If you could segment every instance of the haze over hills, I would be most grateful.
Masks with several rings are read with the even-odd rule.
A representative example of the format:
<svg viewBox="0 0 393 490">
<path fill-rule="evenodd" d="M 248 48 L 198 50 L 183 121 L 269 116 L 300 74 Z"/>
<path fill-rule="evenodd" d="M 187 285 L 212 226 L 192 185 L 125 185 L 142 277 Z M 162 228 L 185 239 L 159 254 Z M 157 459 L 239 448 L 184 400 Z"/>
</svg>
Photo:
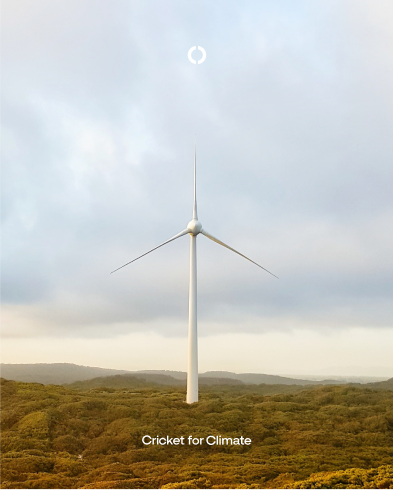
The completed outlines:
<svg viewBox="0 0 393 490">
<path fill-rule="evenodd" d="M 86 391 L 97 388 L 112 389 L 128 389 L 149 388 L 168 387 L 176 389 L 178 387 L 182 389 L 186 389 L 186 379 L 180 380 L 170 376 L 159 374 L 142 374 L 136 373 L 134 374 L 127 374 L 99 377 L 89 380 L 78 381 L 70 384 L 63 384 L 64 387 Z M 247 386 L 239 380 L 228 378 L 213 378 L 208 377 L 204 378 L 199 378 L 199 386 L 215 386 L 219 385 L 236 386 Z M 298 385 L 291 385 L 295 387 L 302 388 Z M 270 386 L 276 386 L 278 385 L 268 385 Z"/>
<path fill-rule="evenodd" d="M 276 375 L 272 375 L 255 373 L 241 373 L 239 374 L 231 372 L 221 371 L 209 371 L 209 372 L 202 374 L 201 377 L 215 377 L 230 378 L 239 380 L 246 384 L 284 384 L 289 385 L 296 384 L 305 385 L 318 384 L 318 382 L 301 379 L 290 378 Z"/>
<path fill-rule="evenodd" d="M 1 376 L 6 379 L 17 381 L 30 382 L 36 382 L 44 384 L 56 384 L 71 383 L 76 381 L 92 379 L 96 377 L 130 373 L 128 371 L 76 365 L 69 363 L 53 363 L 49 364 L 45 363 L 29 364 L 5 364 L 1 363 Z"/>
<path fill-rule="evenodd" d="M 293 384 L 294 380 L 298 384 L 336 384 L 357 383 L 364 384 L 385 381 L 390 378 L 387 376 L 367 376 L 311 375 L 272 375 L 256 373 L 236 373 L 225 371 L 207 371 L 209 372 L 199 374 L 200 379 L 209 377 L 238 379 L 244 383 L 251 384 L 269 383 L 278 384 Z M 186 380 L 187 376 L 186 372 L 165 370 L 142 370 L 137 373 L 156 374 L 164 374 L 180 380 Z"/>
<path fill-rule="evenodd" d="M 236 380 L 242 383 L 247 384 L 298 384 L 302 385 L 319 384 L 318 381 L 313 381 L 273 375 L 253 373 L 238 373 L 223 371 L 207 371 L 209 372 L 199 374 L 199 379 L 227 379 Z M 187 376 L 186 372 L 174 371 L 144 370 L 137 373 L 152 374 L 165 374 L 180 380 L 186 380 Z"/>
<path fill-rule="evenodd" d="M 6 379 L 27 382 L 36 382 L 44 384 L 67 384 L 100 378 L 126 375 L 152 384 L 181 386 L 186 380 L 186 373 L 179 371 L 157 370 L 129 371 L 77 365 L 69 363 L 55 363 L 49 364 L 40 363 L 36 364 L 1 364 L 1 376 Z M 339 379 L 321 380 L 299 379 L 281 376 L 256 373 L 236 373 L 224 371 L 210 371 L 199 375 L 202 384 L 254 384 L 299 385 L 334 384 L 352 383 L 353 379 Z M 381 386 L 387 383 L 385 390 L 389 388 L 391 380 L 371 384 Z"/>
<path fill-rule="evenodd" d="M 378 382 L 385 381 L 391 377 L 389 376 L 373 376 L 351 375 L 344 375 L 326 374 L 322 375 L 302 374 L 298 374 L 288 375 L 284 374 L 281 376 L 299 379 L 303 379 L 313 381 L 322 381 L 327 380 L 337 381 L 343 384 L 346 383 L 359 383 L 361 384 Z"/>
<path fill-rule="evenodd" d="M 136 378 L 162 385 L 176 385 L 183 384 L 187 376 L 185 372 L 177 371 L 146 370 L 137 372 L 122 370 L 108 369 L 64 363 L 56 363 L 52 364 L 1 364 L 1 376 L 9 380 L 28 382 L 36 382 L 44 384 L 65 384 L 105 377 L 119 375 L 131 375 Z M 320 382 L 307 380 L 295 379 L 272 375 L 253 373 L 246 373 L 240 374 L 223 371 L 211 371 L 198 375 L 204 384 L 237 384 L 241 383 L 248 384 L 290 384 L 305 385 L 320 384 Z"/>
<path fill-rule="evenodd" d="M 377 382 L 373 383 L 369 383 L 363 386 L 370 387 L 373 389 L 388 390 L 393 390 L 393 377 L 385 381 Z"/>
</svg>

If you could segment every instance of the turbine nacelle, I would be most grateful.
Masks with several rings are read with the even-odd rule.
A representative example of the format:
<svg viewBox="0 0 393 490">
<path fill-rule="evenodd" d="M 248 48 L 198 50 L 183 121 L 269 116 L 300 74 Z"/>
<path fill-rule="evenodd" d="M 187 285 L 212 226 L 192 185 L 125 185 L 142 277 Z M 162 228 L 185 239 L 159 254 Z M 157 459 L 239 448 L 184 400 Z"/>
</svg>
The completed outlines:
<svg viewBox="0 0 393 490">
<path fill-rule="evenodd" d="M 189 234 L 195 236 L 202 232 L 202 225 L 198 220 L 194 218 L 188 223 L 187 228 Z"/>
</svg>

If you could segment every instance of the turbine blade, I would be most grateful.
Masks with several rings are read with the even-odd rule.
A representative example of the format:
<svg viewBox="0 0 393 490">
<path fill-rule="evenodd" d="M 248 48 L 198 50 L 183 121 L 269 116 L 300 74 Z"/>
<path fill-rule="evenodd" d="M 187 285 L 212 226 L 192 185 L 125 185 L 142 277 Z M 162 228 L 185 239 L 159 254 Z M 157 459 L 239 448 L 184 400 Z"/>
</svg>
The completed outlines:
<svg viewBox="0 0 393 490">
<path fill-rule="evenodd" d="M 109 274 L 111 274 L 128 265 L 146 255 L 159 248 L 176 239 L 189 233 L 189 229 L 186 229 L 176 235 L 158 246 L 152 249 L 136 258 L 129 262 L 114 270 Z"/>
<path fill-rule="evenodd" d="M 211 240 L 234 252 L 251 262 L 267 272 L 278 279 L 278 277 L 269 271 L 252 260 L 246 256 L 232 248 L 210 234 L 204 229 L 203 230 L 202 228 L 201 233 Z"/>
</svg>

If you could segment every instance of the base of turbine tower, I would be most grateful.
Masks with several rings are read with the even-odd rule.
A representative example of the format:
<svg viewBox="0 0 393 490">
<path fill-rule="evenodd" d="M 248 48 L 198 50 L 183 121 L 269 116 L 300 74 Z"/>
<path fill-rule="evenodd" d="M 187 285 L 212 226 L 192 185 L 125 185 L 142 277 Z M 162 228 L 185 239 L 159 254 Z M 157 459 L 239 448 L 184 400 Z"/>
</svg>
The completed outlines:
<svg viewBox="0 0 393 490">
<path fill-rule="evenodd" d="M 189 404 L 197 403 L 198 401 L 198 390 L 197 388 L 196 392 L 191 393 L 187 392 L 186 403 Z"/>
</svg>

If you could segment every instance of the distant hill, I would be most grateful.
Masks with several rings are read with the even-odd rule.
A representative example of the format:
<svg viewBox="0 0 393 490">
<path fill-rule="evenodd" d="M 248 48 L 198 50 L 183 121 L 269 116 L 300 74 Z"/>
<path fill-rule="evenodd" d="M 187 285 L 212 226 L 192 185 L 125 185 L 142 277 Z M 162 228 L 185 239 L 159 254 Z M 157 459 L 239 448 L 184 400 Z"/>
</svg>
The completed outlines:
<svg viewBox="0 0 393 490">
<path fill-rule="evenodd" d="M 79 381 L 69 384 L 64 384 L 65 387 L 73 389 L 88 390 L 96 388 L 100 388 L 129 389 L 153 387 L 157 387 L 159 385 L 171 385 L 173 386 L 184 383 L 168 376 L 166 378 L 162 375 L 155 375 L 159 377 L 159 383 L 142 377 L 139 377 L 128 374 L 124 374 L 122 375 L 118 375 L 99 377 L 87 380 Z"/>
<path fill-rule="evenodd" d="M 185 372 L 180 371 L 162 370 L 141 370 L 136 372 L 136 373 L 141 374 L 158 374 L 167 375 L 179 380 L 186 380 L 187 378 L 187 373 Z"/>
<path fill-rule="evenodd" d="M 63 363 L 44 364 L 1 364 L 1 376 L 6 379 L 25 382 L 35 382 L 45 384 L 67 384 L 99 378 L 112 377 L 119 375 L 130 375 L 136 378 L 144 380 L 149 383 L 155 383 L 161 385 L 170 385 L 174 386 L 184 384 L 187 376 L 185 372 L 164 370 L 154 370 L 132 371 L 100 368 Z M 273 375 L 254 373 L 236 373 L 224 371 L 210 371 L 199 375 L 201 384 L 237 384 L 298 385 L 342 384 L 342 382 L 335 380 L 314 381 Z M 370 383 L 374 385 L 379 383 Z"/>
<path fill-rule="evenodd" d="M 229 378 L 241 381 L 242 383 L 249 384 L 283 384 L 290 385 L 294 384 L 301 385 L 312 385 L 319 384 L 322 382 L 306 380 L 299 379 L 295 379 L 274 375 L 263 374 L 253 373 L 241 373 L 239 374 L 231 372 L 221 371 L 210 371 L 200 375 L 200 377 L 213 378 Z M 333 380 L 331 384 L 336 384 Z"/>
<path fill-rule="evenodd" d="M 202 374 L 203 375 L 199 375 L 199 385 L 206 385 L 204 386 L 213 385 L 244 385 L 244 384 L 241 380 L 237 379 L 222 377 L 206 377 Z"/>
<path fill-rule="evenodd" d="M 94 379 L 79 381 L 69 384 L 64 384 L 65 387 L 74 389 L 87 390 L 101 387 L 119 389 L 130 389 L 147 387 L 170 386 L 174 387 L 178 386 L 186 388 L 186 380 L 180 380 L 167 375 L 146 373 L 134 373 L 132 374 L 126 374 L 94 378 Z M 245 385 L 240 381 L 235 379 L 225 378 L 200 378 L 200 385 L 204 386 L 221 385 Z"/>
<path fill-rule="evenodd" d="M 275 375 L 262 374 L 258 373 L 238 373 L 223 371 L 207 371 L 209 372 L 199 374 L 200 383 L 206 383 L 203 379 L 213 378 L 217 380 L 221 380 L 220 383 L 224 383 L 224 378 L 233 381 L 228 384 L 235 384 L 236 381 L 246 384 L 272 384 L 277 385 L 281 384 L 288 385 L 303 385 L 338 384 L 346 384 L 341 380 L 334 379 L 318 380 L 311 380 L 292 378 Z M 152 374 L 164 374 L 180 380 L 186 380 L 187 376 L 187 372 L 156 370 L 145 370 L 143 371 L 138 371 L 137 374 L 141 373 Z"/>
<path fill-rule="evenodd" d="M 393 378 L 388 379 L 388 380 L 380 382 L 369 383 L 362 385 L 362 387 L 374 389 L 389 390 L 393 390 Z"/>
<path fill-rule="evenodd" d="M 128 371 L 76 365 L 68 363 L 56 363 L 46 364 L 42 363 L 36 364 L 5 364 L 1 363 L 1 376 L 6 379 L 17 381 L 30 382 L 35 382 L 45 384 L 58 384 L 71 383 L 77 381 L 118 374 L 123 374 L 128 373 Z"/>
<path fill-rule="evenodd" d="M 334 383 L 345 384 L 353 383 L 362 384 L 378 382 L 387 380 L 390 376 L 355 376 L 349 375 L 345 376 L 343 375 L 341 376 L 325 374 L 324 376 L 318 375 L 299 375 L 295 374 L 291 375 L 282 374 L 281 376 L 292 378 L 309 380 L 318 382 L 319 381 L 324 383 L 328 380 Z"/>
</svg>

